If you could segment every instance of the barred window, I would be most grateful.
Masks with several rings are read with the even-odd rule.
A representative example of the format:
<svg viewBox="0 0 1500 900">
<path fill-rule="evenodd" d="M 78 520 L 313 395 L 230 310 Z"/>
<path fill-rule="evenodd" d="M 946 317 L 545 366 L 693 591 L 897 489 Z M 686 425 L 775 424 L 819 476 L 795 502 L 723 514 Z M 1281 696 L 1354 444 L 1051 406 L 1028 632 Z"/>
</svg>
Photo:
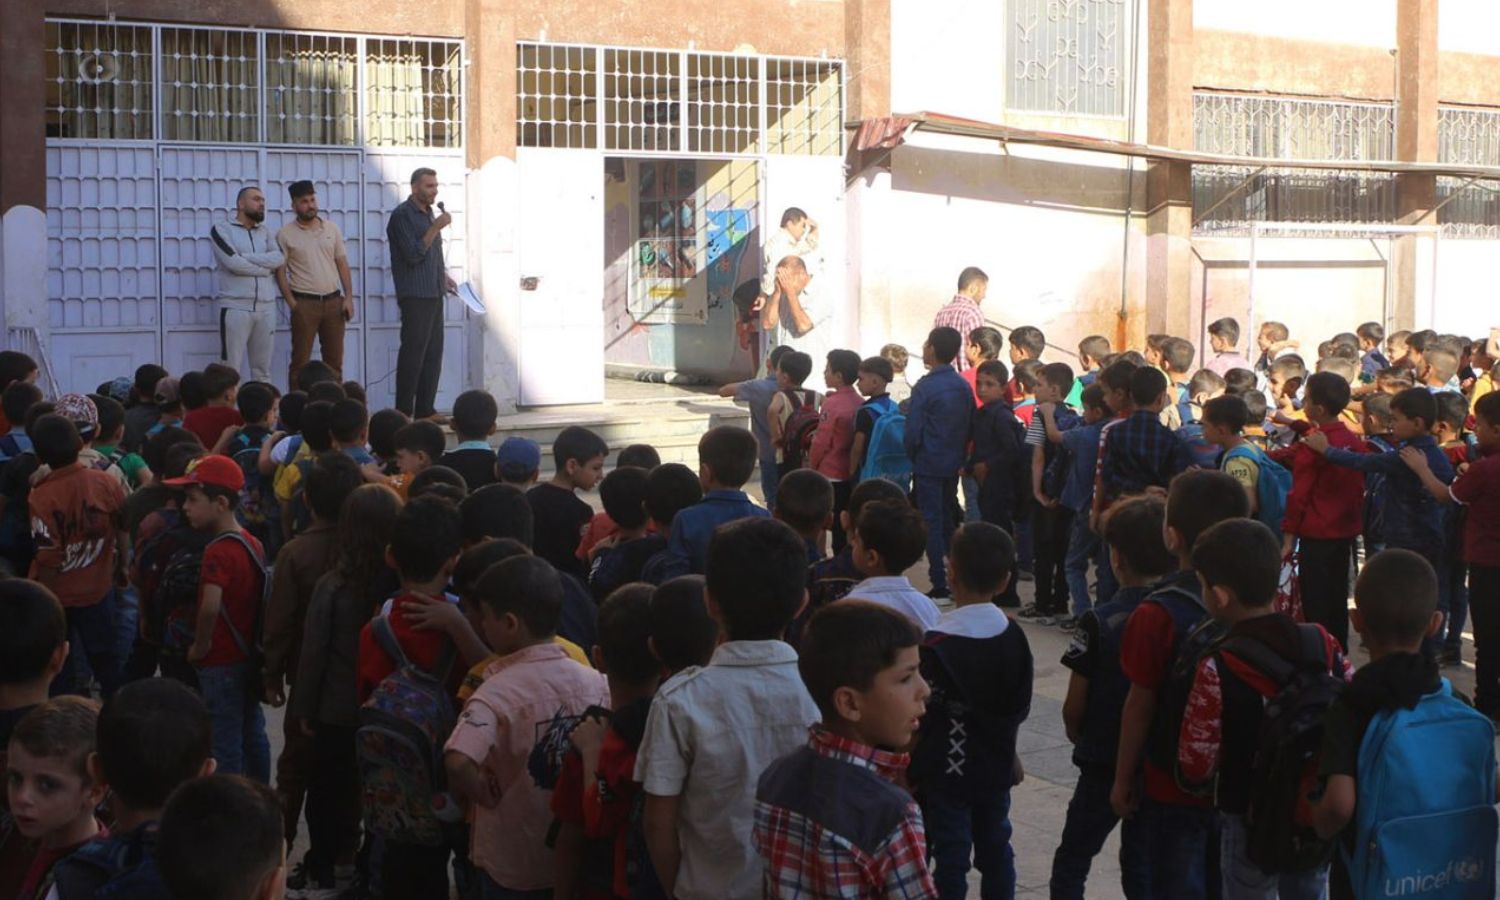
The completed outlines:
<svg viewBox="0 0 1500 900">
<path fill-rule="evenodd" d="M 689 95 L 688 100 L 688 149 L 697 152 L 726 153 L 748 153 L 754 151 L 760 130 L 759 83 L 761 60 L 755 57 L 724 55 L 688 54 Z"/>
<path fill-rule="evenodd" d="M 769 59 L 766 63 L 766 150 L 771 153 L 813 155 L 842 155 L 842 67 L 837 63 L 817 60 Z"/>
<path fill-rule="evenodd" d="M 259 141 L 259 57 L 258 36 L 256 32 L 189 28 L 164 28 L 161 32 L 161 82 L 163 138 L 167 140 L 210 141 L 232 143 Z"/>
<path fill-rule="evenodd" d="M 357 38 L 293 33 L 269 33 L 266 37 L 266 106 L 267 140 L 274 143 L 333 145 L 354 145 L 358 139 L 358 84 L 359 58 Z"/>
<path fill-rule="evenodd" d="M 365 143 L 374 146 L 430 147 L 457 147 L 462 145 L 462 93 L 463 65 L 461 44 L 455 41 L 396 39 L 368 39 L 366 46 L 365 65 L 367 113 Z"/>
<path fill-rule="evenodd" d="M 1437 179 L 1438 221 L 1445 237 L 1467 237 L 1492 239 L 1500 237 L 1500 181 L 1484 179 L 1468 183 L 1469 179 L 1443 176 Z M 1500 166 L 1500 109 L 1444 107 L 1438 110 L 1439 161 L 1449 163 L 1485 166 Z"/>
<path fill-rule="evenodd" d="M 595 148 L 599 147 L 597 102 L 598 88 L 597 49 L 575 46 L 523 44 L 518 47 L 517 108 L 518 146 L 572 148 Z"/>
<path fill-rule="evenodd" d="M 604 120 L 605 148 L 615 150 L 680 151 L 682 100 L 680 95 L 682 54 L 674 52 L 613 48 L 603 50 L 603 67 L 605 87 Z"/>
<path fill-rule="evenodd" d="M 153 138 L 153 65 L 152 30 L 148 27 L 88 22 L 47 22 L 45 30 L 45 54 L 47 85 L 46 129 L 48 137 L 69 138 L 137 140 Z"/>
<path fill-rule="evenodd" d="M 1009 109 L 1055 113 L 1118 117 L 1125 115 L 1125 95 L 1132 61 L 1128 58 L 1131 28 L 1135 13 L 1135 0 L 1011 0 L 1006 39 L 1009 65 L 1006 102 Z"/>
</svg>

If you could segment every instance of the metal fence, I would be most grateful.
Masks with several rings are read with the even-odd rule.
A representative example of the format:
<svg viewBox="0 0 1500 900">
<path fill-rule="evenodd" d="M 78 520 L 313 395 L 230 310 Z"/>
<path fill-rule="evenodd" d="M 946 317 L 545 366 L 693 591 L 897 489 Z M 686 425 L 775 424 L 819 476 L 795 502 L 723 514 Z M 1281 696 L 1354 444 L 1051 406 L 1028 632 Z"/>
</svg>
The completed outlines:
<svg viewBox="0 0 1500 900">
<path fill-rule="evenodd" d="M 1130 36 L 1137 0 L 1010 0 L 1007 34 L 1006 106 L 1012 110 L 1115 117 L 1125 116 L 1126 93 L 1131 72 Z"/>
<path fill-rule="evenodd" d="M 1500 181 L 1438 177 L 1437 184 L 1438 219 L 1444 237 L 1500 239 Z M 1447 163 L 1493 166 L 1500 165 L 1500 110 L 1451 107 L 1440 107 L 1438 120 L 1439 160 Z"/>
</svg>

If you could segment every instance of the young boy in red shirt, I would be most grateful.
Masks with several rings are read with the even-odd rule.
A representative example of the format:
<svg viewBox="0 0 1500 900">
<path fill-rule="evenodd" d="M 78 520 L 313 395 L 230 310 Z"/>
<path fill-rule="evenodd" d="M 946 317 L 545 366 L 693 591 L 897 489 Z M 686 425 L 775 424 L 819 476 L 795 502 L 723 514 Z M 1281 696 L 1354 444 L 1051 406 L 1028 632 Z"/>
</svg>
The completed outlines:
<svg viewBox="0 0 1500 900">
<path fill-rule="evenodd" d="M 216 448 L 227 430 L 244 425 L 244 421 L 236 406 L 237 391 L 240 379 L 235 369 L 219 363 L 212 363 L 203 370 L 201 384 L 207 400 L 205 405 L 189 411 L 183 419 L 183 427 L 196 434 L 207 448 Z"/>
</svg>

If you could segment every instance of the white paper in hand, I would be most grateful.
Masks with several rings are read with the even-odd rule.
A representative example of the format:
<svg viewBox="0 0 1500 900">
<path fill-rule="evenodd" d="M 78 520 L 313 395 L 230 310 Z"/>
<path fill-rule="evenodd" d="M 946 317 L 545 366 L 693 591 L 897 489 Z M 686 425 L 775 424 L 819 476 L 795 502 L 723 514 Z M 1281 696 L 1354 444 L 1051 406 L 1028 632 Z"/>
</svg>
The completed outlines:
<svg viewBox="0 0 1500 900">
<path fill-rule="evenodd" d="M 484 304 L 469 282 L 463 282 L 458 287 L 457 294 L 464 303 L 468 310 L 476 314 L 483 315 L 486 311 Z"/>
</svg>

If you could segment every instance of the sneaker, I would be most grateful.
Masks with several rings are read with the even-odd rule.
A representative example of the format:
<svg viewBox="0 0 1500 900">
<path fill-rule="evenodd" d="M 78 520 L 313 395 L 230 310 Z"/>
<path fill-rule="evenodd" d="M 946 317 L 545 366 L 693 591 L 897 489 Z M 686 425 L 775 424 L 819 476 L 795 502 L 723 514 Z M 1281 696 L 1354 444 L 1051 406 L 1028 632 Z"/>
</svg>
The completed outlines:
<svg viewBox="0 0 1500 900">
<path fill-rule="evenodd" d="M 292 867 L 286 878 L 285 886 L 288 892 L 300 891 L 307 887 L 310 879 L 310 873 L 304 860 Z"/>
<path fill-rule="evenodd" d="M 1076 630 L 1078 623 L 1077 617 L 1071 615 L 1067 615 L 1058 619 L 1056 623 L 1057 627 L 1065 631 L 1070 632 Z"/>
<path fill-rule="evenodd" d="M 1021 608 L 1017 614 L 1018 618 L 1029 621 L 1039 620 L 1047 615 L 1044 611 L 1039 608 L 1034 602 Z"/>
<path fill-rule="evenodd" d="M 1462 666 L 1462 656 L 1460 648 L 1446 648 L 1441 651 L 1439 655 L 1439 661 L 1442 666 L 1447 667 Z"/>
<path fill-rule="evenodd" d="M 336 879 L 321 879 L 314 876 L 306 876 L 303 886 L 297 889 L 288 888 L 285 895 L 288 900 L 337 900 L 348 890 L 350 886 L 338 886 Z"/>
<path fill-rule="evenodd" d="M 951 598 L 951 591 L 947 588 L 934 588 L 927 593 L 928 597 L 934 601 L 947 600 Z"/>
<path fill-rule="evenodd" d="M 1029 569 L 1019 568 L 1016 572 L 1016 580 L 1020 582 L 1027 583 L 1034 582 L 1035 578 L 1033 571 Z"/>
</svg>

